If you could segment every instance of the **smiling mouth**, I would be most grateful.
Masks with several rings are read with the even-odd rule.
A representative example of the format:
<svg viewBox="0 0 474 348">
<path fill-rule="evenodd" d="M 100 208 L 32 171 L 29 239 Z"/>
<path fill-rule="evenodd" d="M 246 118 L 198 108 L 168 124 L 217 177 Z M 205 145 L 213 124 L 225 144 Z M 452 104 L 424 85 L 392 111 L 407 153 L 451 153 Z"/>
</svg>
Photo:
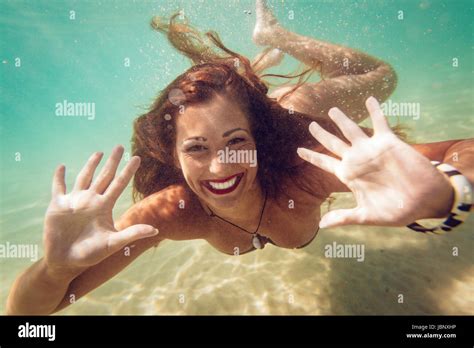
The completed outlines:
<svg viewBox="0 0 474 348">
<path fill-rule="evenodd" d="M 234 191 L 238 186 L 244 174 L 245 173 L 239 173 L 224 179 L 214 180 L 205 180 L 201 181 L 204 187 L 205 187 L 211 192 L 215 194 L 226 194 Z"/>
</svg>

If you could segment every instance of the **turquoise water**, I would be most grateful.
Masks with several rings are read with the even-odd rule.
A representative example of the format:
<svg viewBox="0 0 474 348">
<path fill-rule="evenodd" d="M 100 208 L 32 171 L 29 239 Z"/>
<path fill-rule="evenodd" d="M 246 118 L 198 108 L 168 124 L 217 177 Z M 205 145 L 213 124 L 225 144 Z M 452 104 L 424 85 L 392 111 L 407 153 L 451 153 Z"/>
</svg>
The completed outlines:
<svg viewBox="0 0 474 348">
<path fill-rule="evenodd" d="M 41 252 L 42 220 L 49 198 L 51 176 L 56 164 L 66 163 L 68 187 L 92 151 L 104 151 L 107 156 L 114 145 L 120 143 L 129 148 L 132 122 L 165 86 L 188 67 L 189 63 L 172 49 L 163 36 L 151 30 L 148 23 L 153 15 L 169 15 L 182 9 L 193 25 L 202 30 L 214 29 L 228 47 L 252 58 L 261 50 L 250 40 L 256 16 L 253 1 L 4 1 L 0 3 L 1 96 L 0 101 L 0 242 L 38 244 Z M 267 248 L 262 252 L 234 258 L 219 254 L 203 242 L 166 242 L 158 250 L 148 252 L 121 274 L 63 313 L 220 313 L 385 314 L 474 313 L 474 303 L 451 299 L 440 300 L 427 289 L 433 284 L 444 284 L 438 291 L 463 293 L 474 288 L 473 259 L 465 253 L 473 247 L 471 218 L 457 235 L 435 240 L 409 234 L 405 230 L 358 227 L 325 232 L 309 247 L 300 251 Z M 406 117 L 400 120 L 411 128 L 411 136 L 420 143 L 470 137 L 474 132 L 472 31 L 473 1 L 301 1 L 270 1 L 279 20 L 286 28 L 300 34 L 356 48 L 389 62 L 398 73 L 398 87 L 391 97 L 392 101 L 420 103 L 421 115 L 417 121 Z M 366 244 L 368 261 L 361 264 L 323 259 L 323 245 L 336 239 L 341 243 L 356 240 Z M 2 311 L 9 288 L 17 273 L 32 263 L 28 259 L 0 259 L 1 271 L 0 307 Z M 57 117 L 55 104 L 65 101 L 95 103 L 95 117 Z M 402 290 L 411 293 L 411 302 L 401 307 L 385 298 Z M 269 72 L 287 73 L 296 67 L 296 61 L 287 55 L 282 65 Z M 119 215 L 131 204 L 130 195 L 127 191 L 119 201 L 115 214 Z M 459 244 L 464 250 L 457 259 L 449 258 L 449 249 Z M 173 299 L 184 293 L 191 299 L 184 304 Z M 378 293 L 371 284 L 376 281 L 385 284 Z M 287 302 L 288 294 L 293 294 L 295 302 Z M 343 204 L 351 199 L 342 197 L 339 201 Z M 433 260 L 444 260 L 443 264 L 433 264 Z M 386 271 L 401 265 L 395 272 Z M 371 301 L 372 294 L 381 300 Z M 436 270 L 437 276 L 426 275 Z"/>
</svg>

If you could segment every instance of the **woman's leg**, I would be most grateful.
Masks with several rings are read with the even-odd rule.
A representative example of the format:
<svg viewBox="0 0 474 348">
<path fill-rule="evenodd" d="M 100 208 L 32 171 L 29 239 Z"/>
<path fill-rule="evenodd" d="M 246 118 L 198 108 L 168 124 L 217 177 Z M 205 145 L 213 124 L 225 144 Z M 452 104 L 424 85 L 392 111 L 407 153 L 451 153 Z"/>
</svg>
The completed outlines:
<svg viewBox="0 0 474 348">
<path fill-rule="evenodd" d="M 252 67 L 255 73 L 260 73 L 269 68 L 280 64 L 284 57 L 284 53 L 280 50 L 276 48 L 270 48 L 272 47 L 266 49 L 257 55 L 254 59 L 252 63 Z"/>
<path fill-rule="evenodd" d="M 253 37 L 256 44 L 277 48 L 286 53 L 291 55 L 307 65 L 320 71 L 323 81 L 315 84 L 309 84 L 304 88 L 297 90 L 292 100 L 296 102 L 300 101 L 302 105 L 293 105 L 294 108 L 306 109 L 298 111 L 320 116 L 327 117 L 327 111 L 332 107 L 337 106 L 356 121 L 360 121 L 368 115 L 364 105 L 365 101 L 371 94 L 381 102 L 387 99 L 395 88 L 397 79 L 394 70 L 387 64 L 362 52 L 293 33 L 287 30 L 280 25 L 266 4 L 264 0 L 256 0 L 256 12 L 257 20 Z M 288 87 L 273 92 L 274 97 L 282 96 Z M 284 100 L 280 102 L 289 104 L 291 100 Z"/>
</svg>

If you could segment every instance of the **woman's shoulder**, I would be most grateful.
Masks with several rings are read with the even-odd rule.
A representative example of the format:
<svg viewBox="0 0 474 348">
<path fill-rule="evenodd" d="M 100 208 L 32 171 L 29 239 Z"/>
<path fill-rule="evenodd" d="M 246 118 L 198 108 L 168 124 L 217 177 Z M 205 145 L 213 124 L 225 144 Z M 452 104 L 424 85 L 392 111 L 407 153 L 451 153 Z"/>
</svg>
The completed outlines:
<svg viewBox="0 0 474 348">
<path fill-rule="evenodd" d="M 159 229 L 159 235 L 161 239 L 184 240 L 205 238 L 207 217 L 201 206 L 198 206 L 193 192 L 184 184 L 174 184 L 147 197 L 131 206 L 119 220 L 119 228 L 125 225 L 142 224 L 149 224 Z"/>
</svg>

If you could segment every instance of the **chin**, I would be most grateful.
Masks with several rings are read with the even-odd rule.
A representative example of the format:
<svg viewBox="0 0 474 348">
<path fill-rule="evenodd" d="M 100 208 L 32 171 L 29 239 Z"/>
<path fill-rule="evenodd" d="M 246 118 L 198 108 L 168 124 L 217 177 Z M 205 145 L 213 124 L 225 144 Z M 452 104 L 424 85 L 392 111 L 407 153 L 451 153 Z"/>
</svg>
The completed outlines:
<svg viewBox="0 0 474 348">
<path fill-rule="evenodd" d="M 208 200 L 210 205 L 217 207 L 221 209 L 231 209 L 237 207 L 239 201 L 240 201 L 239 197 L 235 197 L 233 198 L 213 199 L 209 200 L 209 198 L 206 199 Z"/>
</svg>

